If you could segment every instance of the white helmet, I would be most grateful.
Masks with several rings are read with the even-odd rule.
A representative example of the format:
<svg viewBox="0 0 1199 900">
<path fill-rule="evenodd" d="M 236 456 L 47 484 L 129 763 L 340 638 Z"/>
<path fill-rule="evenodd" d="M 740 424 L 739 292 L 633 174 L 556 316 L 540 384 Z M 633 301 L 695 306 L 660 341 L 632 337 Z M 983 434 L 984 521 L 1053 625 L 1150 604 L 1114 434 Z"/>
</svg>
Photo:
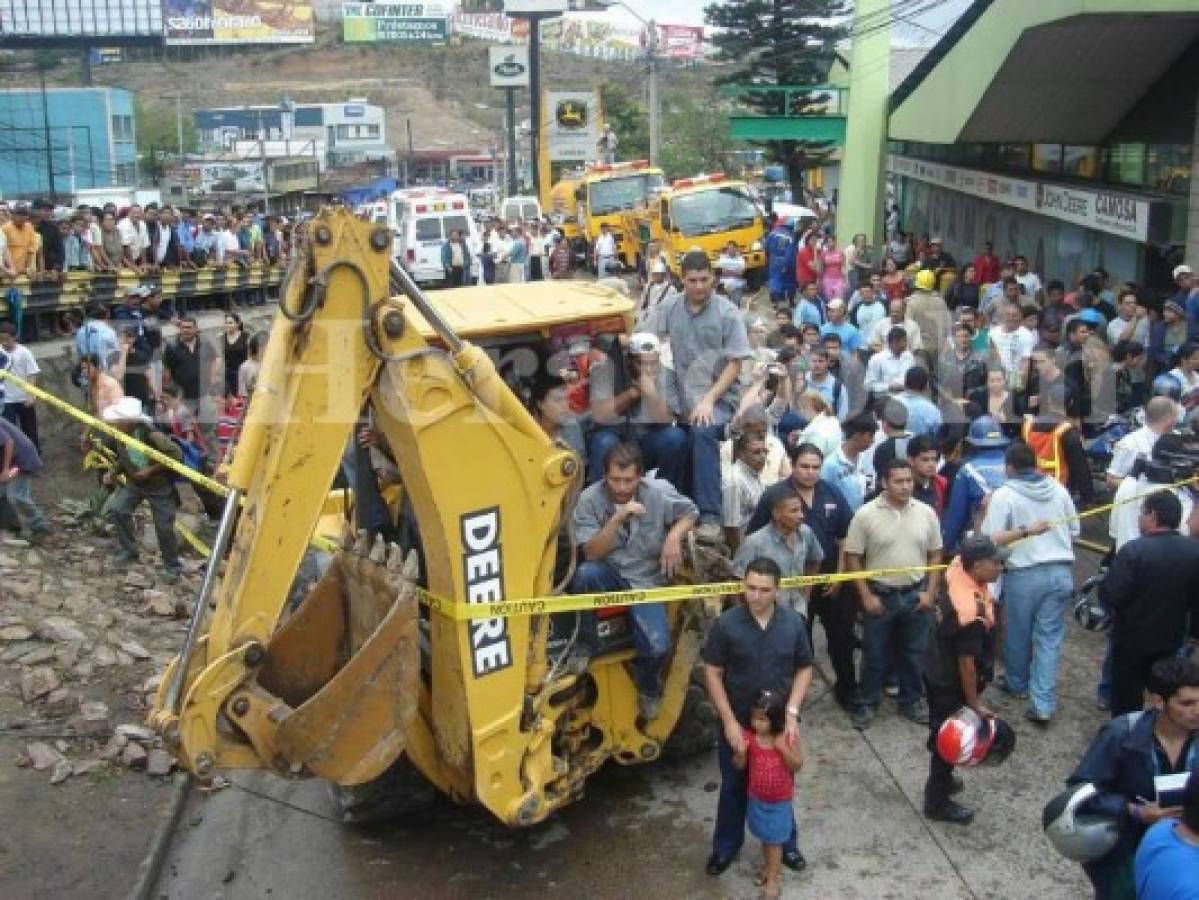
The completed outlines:
<svg viewBox="0 0 1199 900">
<path fill-rule="evenodd" d="M 1118 819 L 1110 815 L 1078 813 L 1078 807 L 1098 794 L 1098 789 L 1092 783 L 1083 783 L 1069 788 L 1052 799 L 1043 810 L 1042 821 L 1047 838 L 1057 851 L 1066 858 L 1081 863 L 1093 862 L 1108 854 L 1115 846 L 1120 836 Z"/>
</svg>

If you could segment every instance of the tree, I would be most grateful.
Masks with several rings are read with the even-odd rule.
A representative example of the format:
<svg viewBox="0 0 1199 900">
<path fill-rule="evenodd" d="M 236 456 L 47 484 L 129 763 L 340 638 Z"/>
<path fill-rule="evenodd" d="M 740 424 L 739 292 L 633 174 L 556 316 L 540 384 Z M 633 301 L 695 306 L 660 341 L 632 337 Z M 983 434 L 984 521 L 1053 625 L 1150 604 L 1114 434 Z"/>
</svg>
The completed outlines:
<svg viewBox="0 0 1199 900">
<path fill-rule="evenodd" d="M 668 95 L 663 113 L 662 130 L 670 138 L 662 142 L 660 164 L 668 180 L 723 170 L 723 154 L 731 148 L 731 140 L 726 129 L 713 127 L 711 113 L 716 104 L 715 98 L 700 99 L 693 95 L 681 93 Z"/>
<path fill-rule="evenodd" d="M 619 141 L 618 158 L 624 160 L 649 158 L 649 133 L 647 112 L 627 86 L 618 82 L 603 82 L 599 88 L 605 123 L 611 125 Z"/>
<path fill-rule="evenodd" d="M 709 34 L 720 61 L 738 64 L 738 70 L 717 80 L 717 84 L 746 86 L 823 84 L 834 58 L 836 42 L 848 36 L 847 29 L 834 22 L 848 13 L 845 0 L 726 0 L 705 7 L 705 21 L 715 30 Z M 786 166 L 793 196 L 798 202 L 802 197 L 802 173 L 827 158 L 833 147 L 829 143 L 794 140 L 762 141 L 771 159 Z M 809 115 L 828 95 L 792 95 L 792 108 L 784 109 L 784 96 L 779 92 L 746 93 L 740 100 L 765 115 Z"/>
<path fill-rule="evenodd" d="M 161 176 L 162 166 L 157 154 L 177 154 L 179 146 L 176 111 L 173 100 L 169 103 L 148 104 L 138 95 L 134 102 L 134 114 L 138 155 L 142 163 L 142 170 L 156 180 Z M 183 148 L 185 153 L 192 152 L 196 149 L 198 142 L 197 132 L 192 117 L 185 112 L 183 119 Z"/>
</svg>

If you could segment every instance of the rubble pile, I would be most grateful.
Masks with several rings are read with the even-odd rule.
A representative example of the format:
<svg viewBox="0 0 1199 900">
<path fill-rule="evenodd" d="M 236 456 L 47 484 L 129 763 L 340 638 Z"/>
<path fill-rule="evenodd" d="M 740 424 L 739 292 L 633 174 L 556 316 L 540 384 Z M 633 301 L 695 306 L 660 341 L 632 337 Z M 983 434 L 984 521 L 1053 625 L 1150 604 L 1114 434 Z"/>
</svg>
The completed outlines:
<svg viewBox="0 0 1199 900">
<path fill-rule="evenodd" d="M 86 505 L 64 500 L 50 516 L 56 533 L 37 549 L 13 537 L 0 538 L 0 732 L 19 740 L 16 763 L 46 775 L 51 783 L 118 768 L 158 776 L 170 775 L 175 762 L 155 734 L 141 724 L 166 666 L 182 644 L 202 560 L 188 560 L 183 581 L 171 586 L 158 579 L 157 553 L 149 549 L 138 564 L 117 566 L 115 541 L 99 535 L 81 519 Z"/>
</svg>

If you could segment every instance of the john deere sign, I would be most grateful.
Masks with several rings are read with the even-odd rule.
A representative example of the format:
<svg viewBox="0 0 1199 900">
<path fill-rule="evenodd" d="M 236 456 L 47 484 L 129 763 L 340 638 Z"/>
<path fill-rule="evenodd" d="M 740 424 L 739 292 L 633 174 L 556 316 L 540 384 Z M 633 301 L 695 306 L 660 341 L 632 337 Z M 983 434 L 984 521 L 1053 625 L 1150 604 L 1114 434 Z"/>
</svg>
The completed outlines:
<svg viewBox="0 0 1199 900">
<path fill-rule="evenodd" d="M 343 42 L 348 43 L 410 42 L 445 43 L 448 34 L 447 19 L 439 4 L 411 3 L 345 3 L 343 7 Z"/>
</svg>

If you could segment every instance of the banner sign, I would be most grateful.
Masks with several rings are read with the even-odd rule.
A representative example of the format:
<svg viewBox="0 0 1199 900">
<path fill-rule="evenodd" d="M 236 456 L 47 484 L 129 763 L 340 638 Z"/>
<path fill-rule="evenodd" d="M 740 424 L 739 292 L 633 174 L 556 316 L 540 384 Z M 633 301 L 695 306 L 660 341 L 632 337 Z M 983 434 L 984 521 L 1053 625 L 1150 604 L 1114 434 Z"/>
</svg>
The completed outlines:
<svg viewBox="0 0 1199 900">
<path fill-rule="evenodd" d="M 1022 179 L 924 161 L 891 154 L 888 158 L 888 171 L 900 175 L 1095 230 L 1143 242 L 1147 240 L 1149 224 L 1150 201 L 1112 190 L 1095 190 Z"/>
<path fill-rule="evenodd" d="M 660 56 L 679 61 L 696 61 L 703 58 L 704 26 L 660 24 L 658 28 L 658 50 Z"/>
<path fill-rule="evenodd" d="M 602 126 L 602 109 L 598 93 L 593 91 L 547 91 L 544 112 L 546 119 L 546 139 L 550 161 L 582 163 L 597 160 L 599 151 L 597 146 Z"/>
<path fill-rule="evenodd" d="M 312 44 L 315 38 L 312 0 L 197 0 L 162 0 L 164 43 L 168 45 L 269 44 Z"/>
<path fill-rule="evenodd" d="M 24 0 L 0 0 L 0 35 L 7 39 L 54 38 L 66 41 L 82 42 L 91 37 L 160 37 L 163 32 L 163 0 L 62 0 L 35 2 Z"/>
<path fill-rule="evenodd" d="M 188 163 L 185 168 L 185 178 L 192 191 L 199 194 L 222 193 L 260 193 L 264 188 L 263 166 L 261 160 L 244 160 L 246 161 L 228 162 Z"/>
<path fill-rule="evenodd" d="M 371 3 L 351 2 L 342 5 L 343 41 L 349 43 L 413 42 L 445 43 L 448 33 L 448 20 L 437 4 L 413 3 Z"/>
</svg>

